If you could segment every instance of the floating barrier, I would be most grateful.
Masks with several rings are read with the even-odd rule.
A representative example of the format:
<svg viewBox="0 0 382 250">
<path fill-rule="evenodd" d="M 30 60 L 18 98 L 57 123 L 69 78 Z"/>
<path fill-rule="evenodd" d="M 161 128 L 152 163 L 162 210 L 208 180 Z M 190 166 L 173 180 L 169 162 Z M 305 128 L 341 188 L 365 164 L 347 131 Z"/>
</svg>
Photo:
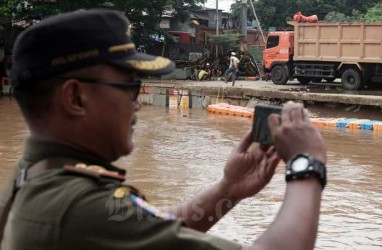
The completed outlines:
<svg viewBox="0 0 382 250">
<path fill-rule="evenodd" d="M 373 130 L 377 131 L 381 131 L 382 133 L 382 122 L 377 123 L 373 124 Z"/>
<path fill-rule="evenodd" d="M 310 119 L 312 123 L 316 126 L 321 127 L 333 127 L 355 129 L 371 130 L 378 131 L 382 131 L 382 121 L 376 120 L 363 119 L 351 118 L 323 118 L 311 117 Z M 255 114 L 254 113 L 254 109 L 229 104 L 225 103 L 218 103 L 214 104 L 208 105 L 207 109 L 209 112 L 223 115 L 227 115 L 243 117 L 253 118 Z"/>
<path fill-rule="evenodd" d="M 321 127 L 323 126 L 328 127 L 336 127 L 339 122 L 344 120 L 347 118 L 311 118 L 311 122 L 315 125 Z"/>
<path fill-rule="evenodd" d="M 376 131 L 376 126 L 381 125 L 382 125 L 382 121 L 374 120 L 370 120 L 365 122 L 360 123 L 360 129 L 371 130 L 375 129 Z"/>
<path fill-rule="evenodd" d="M 361 123 L 364 123 L 370 121 L 369 119 L 357 119 L 357 120 L 350 122 L 348 125 L 350 129 L 360 129 Z"/>
<path fill-rule="evenodd" d="M 218 114 L 229 115 L 242 117 L 246 117 L 250 118 L 254 116 L 253 109 L 239 106 L 227 104 L 228 103 L 216 103 L 218 104 L 214 104 L 208 105 L 207 110 L 210 112 Z"/>
<path fill-rule="evenodd" d="M 349 123 L 353 122 L 357 120 L 356 118 L 350 118 L 348 119 L 344 119 L 337 122 L 336 127 L 344 128 L 348 128 L 349 127 Z"/>
</svg>

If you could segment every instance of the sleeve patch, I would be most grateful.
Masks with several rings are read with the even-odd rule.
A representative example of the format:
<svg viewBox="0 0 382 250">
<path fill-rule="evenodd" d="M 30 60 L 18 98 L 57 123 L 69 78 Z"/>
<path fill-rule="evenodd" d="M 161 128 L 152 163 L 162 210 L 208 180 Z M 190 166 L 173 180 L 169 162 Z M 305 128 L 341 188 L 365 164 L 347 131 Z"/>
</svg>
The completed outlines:
<svg viewBox="0 0 382 250">
<path fill-rule="evenodd" d="M 161 218 L 165 220 L 176 220 L 176 217 L 173 215 L 169 213 L 162 211 L 156 207 L 150 204 L 146 201 L 139 197 L 133 194 L 131 194 L 130 197 L 130 199 L 134 205 L 135 204 L 138 208 L 139 207 L 151 215 L 157 217 Z"/>
</svg>

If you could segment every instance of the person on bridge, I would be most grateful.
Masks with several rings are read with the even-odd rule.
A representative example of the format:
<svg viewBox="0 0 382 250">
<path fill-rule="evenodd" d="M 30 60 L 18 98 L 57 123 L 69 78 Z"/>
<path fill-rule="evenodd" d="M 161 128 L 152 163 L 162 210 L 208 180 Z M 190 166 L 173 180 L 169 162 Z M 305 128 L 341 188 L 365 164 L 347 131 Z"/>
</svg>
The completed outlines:
<svg viewBox="0 0 382 250">
<path fill-rule="evenodd" d="M 129 155 L 135 149 L 132 138 L 137 119 L 137 113 L 141 108 L 139 97 L 141 83 L 136 78 L 136 74 L 160 75 L 170 73 L 176 67 L 169 59 L 138 53 L 130 37 L 129 23 L 123 13 L 110 10 L 97 9 L 72 12 L 48 18 L 28 28 L 19 35 L 13 49 L 14 60 L 12 70 L 14 93 L 31 134 L 26 143 L 23 154 L 1 197 L 0 210 L 1 250 L 86 249 L 254 249 L 313 249 L 317 233 L 321 196 L 325 183 L 325 176 L 319 175 L 307 166 L 324 169 L 327 158 L 322 137 L 306 116 L 302 105 L 293 103 L 285 104 L 281 116 L 273 115 L 268 119 L 276 146 L 266 149 L 252 147 L 251 132 L 247 133 L 229 157 L 221 180 L 192 199 L 167 210 L 161 210 L 149 204 L 142 192 L 126 181 L 126 171 L 111 164 L 122 156 Z M 256 194 L 269 183 L 281 158 L 287 164 L 286 177 L 286 196 L 280 211 L 271 226 L 250 246 L 244 247 L 234 242 L 205 233 L 209 229 L 241 201 Z"/>
<path fill-rule="evenodd" d="M 211 72 L 209 63 L 207 63 L 205 67 L 201 69 L 198 73 L 198 80 L 201 81 L 209 80 L 211 75 Z"/>
<path fill-rule="evenodd" d="M 225 72 L 224 74 L 225 78 L 225 83 L 229 83 L 228 82 L 230 75 L 232 76 L 232 86 L 236 85 L 235 84 L 236 76 L 236 74 L 238 70 L 239 62 L 240 62 L 238 58 L 237 59 L 236 54 L 235 52 L 231 52 L 230 62 L 229 66 Z"/>
</svg>

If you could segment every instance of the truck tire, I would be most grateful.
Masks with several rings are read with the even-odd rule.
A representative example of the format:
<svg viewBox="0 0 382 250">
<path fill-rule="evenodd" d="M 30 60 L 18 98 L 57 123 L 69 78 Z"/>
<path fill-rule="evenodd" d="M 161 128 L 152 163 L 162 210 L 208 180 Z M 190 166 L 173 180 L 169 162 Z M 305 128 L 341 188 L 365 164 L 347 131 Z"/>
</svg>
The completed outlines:
<svg viewBox="0 0 382 250">
<path fill-rule="evenodd" d="M 283 66 L 279 65 L 277 65 L 273 67 L 271 71 L 271 78 L 274 84 L 278 85 L 282 85 L 286 84 L 286 83 L 288 79 L 287 73 Z"/>
<path fill-rule="evenodd" d="M 297 76 L 299 77 L 296 77 L 298 81 L 302 84 L 306 84 L 310 83 L 312 79 L 308 77 L 301 76 Z"/>
<path fill-rule="evenodd" d="M 324 78 L 317 77 L 313 77 L 312 80 L 312 82 L 317 83 L 321 83 L 323 79 Z"/>
<path fill-rule="evenodd" d="M 357 90 L 362 88 L 364 84 L 362 81 L 362 79 L 361 74 L 356 70 L 352 69 L 348 69 L 344 71 L 341 78 L 342 85 L 344 89 L 351 90 Z"/>
</svg>

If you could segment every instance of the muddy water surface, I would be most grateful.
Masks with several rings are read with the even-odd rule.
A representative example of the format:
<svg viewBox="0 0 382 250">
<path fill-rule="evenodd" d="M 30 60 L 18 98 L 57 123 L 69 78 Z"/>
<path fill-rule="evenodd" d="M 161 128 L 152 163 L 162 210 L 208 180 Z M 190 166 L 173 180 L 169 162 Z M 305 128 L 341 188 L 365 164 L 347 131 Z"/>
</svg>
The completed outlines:
<svg viewBox="0 0 382 250">
<path fill-rule="evenodd" d="M 193 109 L 184 111 L 168 109 L 163 107 L 144 106 L 139 115 L 139 119 L 135 132 L 136 149 L 131 156 L 122 158 L 116 164 L 127 169 L 129 180 L 146 193 L 149 199 L 157 206 L 171 206 L 193 196 L 221 178 L 224 165 L 232 148 L 237 144 L 243 134 L 250 128 L 252 121 L 248 119 L 210 114 L 203 109 Z M 382 132 L 340 130 L 333 128 L 320 129 L 324 136 L 329 154 L 328 172 L 329 181 L 324 193 L 323 198 L 317 249 L 363 249 L 367 250 L 382 249 Z M 209 231 L 211 233 L 244 244 L 249 244 L 268 227 L 274 218 L 282 202 L 285 188 L 283 166 L 280 165 L 275 176 L 267 187 L 254 197 L 242 202 Z M 29 133 L 14 101 L 4 98 L 0 102 L 0 154 L 2 161 L 0 172 L 0 185 L 11 171 L 17 158 L 21 155 L 23 143 Z M 324 109 L 320 112 L 336 117 L 337 111 Z"/>
</svg>

